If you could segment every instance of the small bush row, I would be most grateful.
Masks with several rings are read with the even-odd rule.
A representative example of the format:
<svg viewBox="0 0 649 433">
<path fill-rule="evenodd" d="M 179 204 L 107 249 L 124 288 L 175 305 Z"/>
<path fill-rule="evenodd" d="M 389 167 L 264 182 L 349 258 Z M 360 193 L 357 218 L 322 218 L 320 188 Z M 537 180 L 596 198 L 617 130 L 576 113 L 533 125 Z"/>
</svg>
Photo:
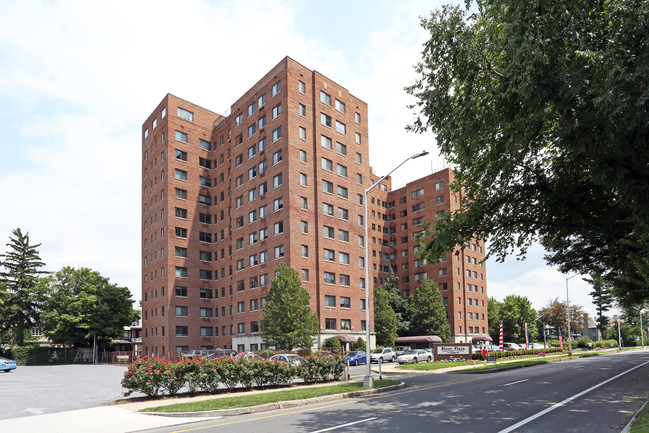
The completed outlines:
<svg viewBox="0 0 649 433">
<path fill-rule="evenodd" d="M 237 387 L 250 388 L 291 384 L 294 379 L 299 378 L 308 384 L 341 379 L 345 365 L 345 357 L 338 355 L 312 355 L 302 358 L 300 367 L 281 362 L 270 361 L 263 359 L 238 359 L 226 358 L 208 359 L 200 357 L 173 362 L 166 359 L 145 357 L 134 361 L 125 372 L 121 384 L 126 391 L 122 395 L 127 396 L 139 391 L 149 397 L 161 395 L 175 396 L 185 385 L 190 394 L 201 392 L 214 393 L 223 385 L 229 389 Z"/>
<path fill-rule="evenodd" d="M 562 352 L 565 348 L 555 347 L 540 349 L 531 349 L 515 350 L 499 351 L 489 352 L 489 356 L 496 356 L 496 358 L 510 358 L 528 355 L 535 355 L 541 352 L 548 354 L 551 353 Z M 477 360 L 482 360 L 481 352 L 474 352 L 472 355 L 472 359 Z"/>
</svg>

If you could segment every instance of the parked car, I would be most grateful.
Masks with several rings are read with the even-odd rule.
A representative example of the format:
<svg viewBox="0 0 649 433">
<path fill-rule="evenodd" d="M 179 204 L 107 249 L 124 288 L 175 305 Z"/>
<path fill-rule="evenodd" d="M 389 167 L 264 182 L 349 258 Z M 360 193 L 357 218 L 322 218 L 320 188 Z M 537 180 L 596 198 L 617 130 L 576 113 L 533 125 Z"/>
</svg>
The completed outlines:
<svg viewBox="0 0 649 433">
<path fill-rule="evenodd" d="M 397 357 L 404 354 L 406 352 L 412 350 L 410 346 L 397 346 L 395 349 L 395 353 L 397 356 Z"/>
<path fill-rule="evenodd" d="M 235 355 L 234 354 L 234 359 L 243 358 L 247 359 L 248 360 L 257 359 L 261 359 L 263 358 L 253 352 L 240 352 Z"/>
<path fill-rule="evenodd" d="M 199 356 L 203 357 L 207 357 L 210 353 L 209 351 L 205 350 L 191 350 L 191 351 L 184 353 L 181 354 L 181 357 L 184 358 L 191 359 Z"/>
<path fill-rule="evenodd" d="M 417 363 L 422 361 L 431 362 L 432 358 L 432 354 L 425 350 L 419 349 L 414 349 L 407 352 L 397 358 L 397 362 L 400 364 L 411 363 Z"/>
<path fill-rule="evenodd" d="M 386 362 L 390 361 L 394 362 L 396 359 L 396 354 L 393 348 L 389 347 L 388 348 L 376 349 L 371 352 L 370 357 L 370 363 L 377 362 Z"/>
<path fill-rule="evenodd" d="M 205 357 L 212 359 L 226 357 L 234 358 L 237 353 L 236 351 L 229 349 L 219 349 L 206 355 Z"/>
<path fill-rule="evenodd" d="M 366 353 L 363 351 L 350 351 L 345 354 L 346 359 L 349 361 L 349 365 L 352 365 L 367 364 L 367 360 Z"/>
<path fill-rule="evenodd" d="M 552 347 L 549 343 L 546 343 L 544 348 L 544 344 L 542 343 L 533 343 L 532 346 L 533 349 L 544 349 Z"/>
<path fill-rule="evenodd" d="M 11 371 L 16 369 L 17 365 L 15 361 L 6 358 L 0 357 L 0 371 L 5 371 L 3 372 L 8 373 Z"/>
<path fill-rule="evenodd" d="M 524 348 L 519 345 L 515 343 L 508 342 L 504 342 L 506 343 L 503 343 L 504 350 L 521 350 Z"/>
<path fill-rule="evenodd" d="M 299 366 L 301 363 L 301 359 L 298 355 L 294 354 L 278 354 L 273 356 L 268 360 L 278 362 L 285 362 L 291 364 L 295 366 Z"/>
</svg>

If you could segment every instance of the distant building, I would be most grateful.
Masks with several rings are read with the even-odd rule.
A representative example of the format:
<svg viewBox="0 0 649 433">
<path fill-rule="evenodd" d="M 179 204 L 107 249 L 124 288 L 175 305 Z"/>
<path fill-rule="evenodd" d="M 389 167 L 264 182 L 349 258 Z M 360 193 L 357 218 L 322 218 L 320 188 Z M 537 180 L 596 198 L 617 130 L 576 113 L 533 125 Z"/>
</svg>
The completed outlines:
<svg viewBox="0 0 649 433">
<path fill-rule="evenodd" d="M 143 354 L 171 357 L 192 349 L 232 348 L 242 350 L 263 349 L 259 321 L 275 266 L 282 261 L 297 270 L 311 298 L 311 307 L 321 320 L 317 345 L 332 335 L 346 342 L 366 337 L 365 287 L 384 284 L 392 266 L 404 296 L 412 295 L 420 280 L 427 277 L 440 283 L 455 341 L 470 341 L 472 334 L 487 332 L 487 298 L 483 243 L 469 242 L 466 250 L 448 254 L 440 264 L 430 264 L 416 256 L 418 248 L 412 238 L 424 221 L 431 221 L 439 213 L 459 209 L 460 197 L 447 190 L 453 172 L 444 169 L 392 192 L 389 178 L 370 192 L 369 221 L 364 221 L 364 190 L 379 178 L 370 172 L 367 105 L 340 85 L 286 57 L 234 103 L 225 117 L 172 95 L 166 95 L 142 126 L 142 258 Z M 371 245 L 371 282 L 365 282 L 364 246 Z M 364 224 L 369 224 L 369 239 L 364 239 Z"/>
</svg>

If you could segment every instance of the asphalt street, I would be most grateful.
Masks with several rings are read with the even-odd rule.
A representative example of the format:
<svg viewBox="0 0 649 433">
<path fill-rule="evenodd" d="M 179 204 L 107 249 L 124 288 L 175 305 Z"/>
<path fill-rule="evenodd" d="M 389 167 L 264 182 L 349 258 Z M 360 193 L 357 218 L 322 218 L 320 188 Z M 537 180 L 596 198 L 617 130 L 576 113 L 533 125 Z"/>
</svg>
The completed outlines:
<svg viewBox="0 0 649 433">
<path fill-rule="evenodd" d="M 261 414 L 231 417 L 169 428 L 154 429 L 150 432 L 239 432 L 243 430 L 257 432 L 298 432 L 351 431 L 379 433 L 400 431 L 419 432 L 549 432 L 620 432 L 649 396 L 649 351 L 633 351 L 618 354 L 577 359 L 546 365 L 489 374 L 432 374 L 400 375 L 409 386 L 405 389 L 389 393 Z"/>
</svg>

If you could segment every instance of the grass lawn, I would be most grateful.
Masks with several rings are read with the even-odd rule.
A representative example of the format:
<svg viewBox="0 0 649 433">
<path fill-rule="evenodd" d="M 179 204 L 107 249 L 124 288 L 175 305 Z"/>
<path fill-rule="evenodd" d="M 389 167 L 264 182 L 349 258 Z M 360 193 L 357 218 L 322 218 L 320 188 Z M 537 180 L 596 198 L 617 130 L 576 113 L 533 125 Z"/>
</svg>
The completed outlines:
<svg viewBox="0 0 649 433">
<path fill-rule="evenodd" d="M 649 405 L 645 405 L 644 409 L 639 413 L 632 426 L 629 433 L 645 433 L 649 432 Z"/>
<path fill-rule="evenodd" d="M 396 366 L 394 367 L 398 369 L 413 370 L 423 370 L 425 371 L 441 369 L 455 367 L 472 365 L 471 361 L 464 361 L 462 362 L 437 362 L 425 363 L 409 364 L 405 364 Z"/>
<path fill-rule="evenodd" d="M 218 398 L 207 400 L 156 407 L 149 408 L 141 410 L 143 412 L 194 412 L 247 407 L 283 401 L 298 400 L 310 398 L 351 392 L 369 389 L 364 387 L 362 382 L 354 382 L 328 386 L 310 387 L 257 394 L 244 395 L 229 397 Z M 374 388 L 381 388 L 394 385 L 398 385 L 401 382 L 390 380 L 376 380 Z"/>
</svg>

